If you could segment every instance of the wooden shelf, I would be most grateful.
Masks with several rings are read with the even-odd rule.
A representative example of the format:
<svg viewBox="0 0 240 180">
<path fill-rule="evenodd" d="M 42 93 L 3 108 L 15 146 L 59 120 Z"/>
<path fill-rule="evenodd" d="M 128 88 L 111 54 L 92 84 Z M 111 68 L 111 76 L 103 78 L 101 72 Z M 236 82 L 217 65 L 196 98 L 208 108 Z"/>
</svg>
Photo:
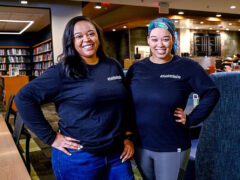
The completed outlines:
<svg viewBox="0 0 240 180">
<path fill-rule="evenodd" d="M 51 41 L 51 39 L 48 39 L 44 41 L 34 45 L 33 48 L 35 48 L 43 44 L 47 43 Z"/>
</svg>

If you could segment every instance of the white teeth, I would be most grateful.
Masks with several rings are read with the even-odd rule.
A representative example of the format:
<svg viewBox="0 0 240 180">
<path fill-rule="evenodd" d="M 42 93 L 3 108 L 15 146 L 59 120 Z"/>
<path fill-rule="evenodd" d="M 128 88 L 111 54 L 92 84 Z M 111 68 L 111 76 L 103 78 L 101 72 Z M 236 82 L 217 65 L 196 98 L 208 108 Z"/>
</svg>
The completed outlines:
<svg viewBox="0 0 240 180">
<path fill-rule="evenodd" d="M 88 49 L 93 47 L 93 45 L 87 45 L 82 47 L 85 49 Z"/>
<path fill-rule="evenodd" d="M 156 49 L 157 53 L 162 54 L 163 54 L 167 51 L 164 49 Z"/>
</svg>

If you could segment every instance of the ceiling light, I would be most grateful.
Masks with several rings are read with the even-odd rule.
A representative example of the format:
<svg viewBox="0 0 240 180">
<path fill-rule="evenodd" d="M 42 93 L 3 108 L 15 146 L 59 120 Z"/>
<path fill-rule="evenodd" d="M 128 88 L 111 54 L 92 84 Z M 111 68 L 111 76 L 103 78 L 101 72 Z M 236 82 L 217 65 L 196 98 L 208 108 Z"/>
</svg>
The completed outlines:
<svg viewBox="0 0 240 180">
<path fill-rule="evenodd" d="M 102 8 L 101 3 L 96 3 L 94 7 L 96 9 L 101 9 Z"/>
<path fill-rule="evenodd" d="M 237 30 L 240 31 L 240 29 Z"/>
<path fill-rule="evenodd" d="M 195 27 L 195 29 L 199 29 L 199 27 Z"/>
<path fill-rule="evenodd" d="M 123 26 L 124 29 L 128 28 L 126 27 L 128 26 Z"/>
<path fill-rule="evenodd" d="M 24 0 L 21 0 L 21 4 L 28 4 L 28 1 Z"/>
<path fill-rule="evenodd" d="M 116 30 L 117 29 L 113 29 L 111 30 L 115 32 Z"/>
<path fill-rule="evenodd" d="M 214 28 L 209 28 L 211 30 Z"/>
<path fill-rule="evenodd" d="M 207 20 L 210 21 L 221 21 L 221 19 L 216 17 L 208 17 Z"/>
<path fill-rule="evenodd" d="M 237 6 L 234 5 L 230 6 L 230 9 L 235 9 L 236 7 Z"/>
<path fill-rule="evenodd" d="M 177 23 L 180 21 L 176 20 L 173 22 Z"/>
<path fill-rule="evenodd" d="M 219 33 L 221 31 L 217 30 L 216 32 Z"/>
<path fill-rule="evenodd" d="M 226 28 L 227 31 L 229 31 L 229 28 Z"/>
<path fill-rule="evenodd" d="M 146 24 L 147 27 L 149 27 L 149 24 Z"/>
<path fill-rule="evenodd" d="M 35 21 L 27 21 L 13 20 L 0 20 L 0 22 L 16 23 L 28 23 L 21 31 L 17 32 L 0 32 L 0 34 L 7 34 L 16 35 L 20 35 L 21 34 L 29 28 L 34 22 Z"/>
<path fill-rule="evenodd" d="M 183 15 L 185 13 L 183 11 L 179 11 L 178 13 L 179 15 Z"/>
<path fill-rule="evenodd" d="M 229 26 L 233 25 L 231 24 L 233 23 L 229 23 Z"/>
<path fill-rule="evenodd" d="M 170 19 L 176 19 L 181 20 L 179 19 L 184 19 L 184 17 L 182 16 L 176 15 L 172 15 L 174 16 L 169 16 Z"/>
<path fill-rule="evenodd" d="M 221 17 L 223 15 L 219 14 L 216 14 L 216 17 Z"/>
<path fill-rule="evenodd" d="M 200 24 L 204 24 L 203 20 L 202 22 L 201 20 Z"/>
</svg>

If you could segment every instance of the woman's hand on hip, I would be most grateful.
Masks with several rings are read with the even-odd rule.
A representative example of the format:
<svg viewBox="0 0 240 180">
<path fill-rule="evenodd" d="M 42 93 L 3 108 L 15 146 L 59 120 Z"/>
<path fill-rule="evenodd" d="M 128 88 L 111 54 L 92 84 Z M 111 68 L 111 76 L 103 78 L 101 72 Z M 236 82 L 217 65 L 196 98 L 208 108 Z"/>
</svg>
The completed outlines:
<svg viewBox="0 0 240 180">
<path fill-rule="evenodd" d="M 128 139 L 125 139 L 124 142 L 124 149 L 120 157 L 121 160 L 122 158 L 122 162 L 124 162 L 132 158 L 134 154 L 134 146 L 133 142 Z"/>
<path fill-rule="evenodd" d="M 176 122 L 181 123 L 184 125 L 186 124 L 186 118 L 187 120 L 186 115 L 183 109 L 181 108 L 176 108 L 175 113 L 174 111 L 174 115 L 177 119 L 176 118 Z"/>
<path fill-rule="evenodd" d="M 51 146 L 67 154 L 67 155 L 71 155 L 72 154 L 68 151 L 66 150 L 69 149 L 79 150 L 84 147 L 80 145 L 78 140 L 75 139 L 70 137 L 65 136 L 60 133 L 57 133 L 57 135 L 54 141 Z"/>
</svg>

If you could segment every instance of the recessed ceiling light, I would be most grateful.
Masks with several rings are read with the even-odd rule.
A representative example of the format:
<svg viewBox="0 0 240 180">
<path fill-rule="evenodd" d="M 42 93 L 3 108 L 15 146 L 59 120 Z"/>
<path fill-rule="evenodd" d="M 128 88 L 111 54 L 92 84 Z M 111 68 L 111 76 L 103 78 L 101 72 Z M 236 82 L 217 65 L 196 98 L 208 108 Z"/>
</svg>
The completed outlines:
<svg viewBox="0 0 240 180">
<path fill-rule="evenodd" d="M 209 29 L 211 30 L 214 29 L 210 27 Z"/>
<path fill-rule="evenodd" d="M 216 17 L 221 17 L 223 15 L 219 14 L 216 14 Z"/>
<path fill-rule="evenodd" d="M 21 0 L 21 4 L 28 4 L 28 1 L 24 0 Z"/>
<path fill-rule="evenodd" d="M 226 28 L 227 31 L 229 31 L 229 28 Z"/>
<path fill-rule="evenodd" d="M 117 29 L 113 29 L 111 30 L 115 32 L 116 30 Z"/>
<path fill-rule="evenodd" d="M 96 3 L 94 7 L 96 9 L 101 9 L 102 8 L 101 3 Z"/>
<path fill-rule="evenodd" d="M 29 28 L 34 22 L 35 21 L 27 21 L 13 20 L 0 20 L 0 22 L 15 23 L 26 23 L 24 24 L 28 23 L 27 24 L 21 31 L 17 32 L 0 32 L 0 34 L 7 34 L 16 35 L 20 35 L 21 34 Z"/>
<path fill-rule="evenodd" d="M 199 29 L 199 27 L 195 27 L 195 29 Z"/>
<path fill-rule="evenodd" d="M 203 20 L 202 22 L 201 20 L 200 24 L 204 24 Z"/>
<path fill-rule="evenodd" d="M 210 21 L 221 21 L 221 19 L 216 17 L 208 17 L 207 20 Z"/>
<path fill-rule="evenodd" d="M 219 33 L 221 31 L 217 30 L 216 32 Z"/>
<path fill-rule="evenodd" d="M 229 26 L 233 25 L 231 24 L 233 23 L 229 23 Z"/>
<path fill-rule="evenodd" d="M 178 13 L 179 15 L 183 15 L 185 13 L 183 11 L 179 11 Z"/>
<path fill-rule="evenodd" d="M 236 7 L 237 6 L 234 5 L 230 6 L 230 9 L 235 9 Z"/>
<path fill-rule="evenodd" d="M 128 26 L 123 26 L 124 29 L 128 28 L 126 27 Z"/>
<path fill-rule="evenodd" d="M 173 22 L 177 23 L 180 21 L 176 20 Z"/>
</svg>

